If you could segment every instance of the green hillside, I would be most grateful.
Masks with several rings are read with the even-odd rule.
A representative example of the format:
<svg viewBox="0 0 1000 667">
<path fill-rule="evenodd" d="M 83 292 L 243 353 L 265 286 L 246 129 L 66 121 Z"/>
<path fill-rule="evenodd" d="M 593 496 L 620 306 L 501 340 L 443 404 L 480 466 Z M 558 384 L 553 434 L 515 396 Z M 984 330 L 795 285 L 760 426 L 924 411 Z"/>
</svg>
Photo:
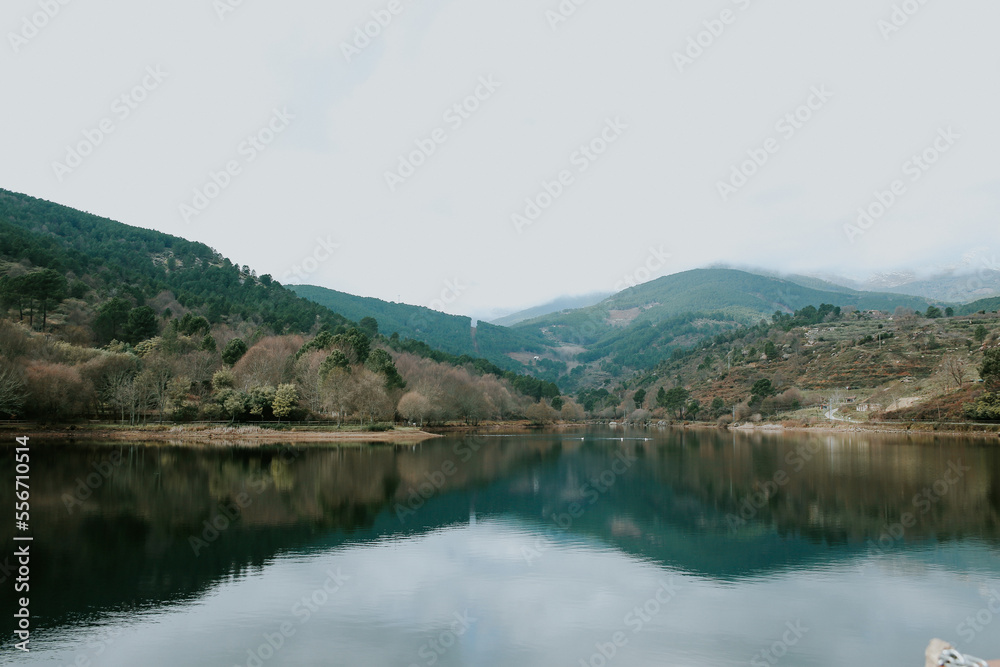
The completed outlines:
<svg viewBox="0 0 1000 667">
<path fill-rule="evenodd" d="M 754 268 L 742 269 L 738 267 L 722 266 L 716 267 L 706 267 L 711 269 L 736 270 L 756 275 L 795 283 L 804 287 L 821 291 L 843 293 L 841 292 L 851 293 L 857 290 L 843 283 L 832 282 L 822 278 L 797 274 L 783 274 Z"/>
<path fill-rule="evenodd" d="M 396 305 L 354 298 L 340 299 L 359 323 L 297 294 L 246 266 L 240 267 L 205 245 L 153 231 L 133 227 L 26 196 L 0 190 L 0 416 L 66 423 L 87 418 L 126 423 L 208 421 L 238 422 L 329 419 L 372 427 L 377 422 L 462 420 L 468 423 L 523 415 L 541 399 L 553 400 L 561 393 L 555 384 L 510 370 L 525 367 L 503 353 L 507 348 L 543 347 L 527 335 L 488 325 L 480 326 L 474 339 L 470 320 L 422 312 L 414 326 L 432 340 L 450 341 L 455 355 L 404 336 L 381 336 L 373 316 L 395 323 Z M 504 368 L 480 357 L 479 350 L 504 363 Z"/>
<path fill-rule="evenodd" d="M 804 286 L 790 280 L 767 277 L 731 269 L 701 269 L 670 275 L 624 291 L 590 308 L 538 318 L 522 323 L 516 329 L 544 329 L 556 340 L 586 344 L 600 338 L 613 328 L 643 323 L 657 323 L 691 313 L 718 313 L 746 324 L 769 318 L 776 311 L 789 313 L 809 305 L 830 304 L 843 307 L 852 306 L 860 310 L 878 310 L 891 311 L 900 306 L 924 311 L 930 303 L 925 298 L 885 293 L 860 292 L 843 288 L 837 291 L 820 290 Z"/>
<path fill-rule="evenodd" d="M 637 370 L 648 370 L 672 356 L 676 351 L 691 347 L 703 338 L 726 333 L 770 319 L 776 312 L 791 313 L 809 306 L 818 307 L 822 304 L 866 310 L 894 311 L 898 306 L 923 311 L 930 305 L 926 299 L 895 294 L 861 292 L 837 286 L 827 290 L 804 286 L 792 280 L 759 275 L 732 269 L 702 269 L 666 276 L 619 293 L 594 306 L 540 317 L 515 326 L 515 330 L 536 332 L 544 336 L 570 360 L 561 369 L 565 376 L 557 381 L 569 389 L 598 385 Z M 551 374 L 541 376 L 553 381 L 558 377 Z"/>
<path fill-rule="evenodd" d="M 43 269 L 51 269 L 66 279 L 63 290 L 70 296 L 98 301 L 114 297 L 124 298 L 132 306 L 141 306 L 161 292 L 170 291 L 184 308 L 200 311 L 213 324 L 231 317 L 255 321 L 278 332 L 306 332 L 321 323 L 331 327 L 347 324 L 346 318 L 297 296 L 266 276 L 258 276 L 246 266 L 242 268 L 206 245 L 150 230 L 130 226 L 28 196 L 0 190 L 0 263 L 0 273 L 8 282 L 7 298 L 18 298 L 12 282 Z M 26 301 L 34 300 L 28 295 L 23 296 Z"/>
<path fill-rule="evenodd" d="M 962 306 L 956 309 L 956 312 L 962 315 L 969 315 L 978 313 L 982 311 L 989 313 L 997 312 L 1000 308 L 1000 297 L 993 297 L 976 301 Z"/>
<path fill-rule="evenodd" d="M 454 355 L 470 355 L 485 358 L 505 368 L 521 366 L 507 355 L 512 352 L 539 353 L 544 351 L 546 343 L 538 332 L 514 330 L 479 321 L 474 332 L 470 317 L 450 315 L 427 308 L 379 300 L 375 298 L 361 297 L 317 286 L 300 285 L 290 287 L 296 294 L 357 321 L 365 317 L 373 317 L 378 321 L 380 332 L 387 336 L 397 332 L 401 338 L 412 338 Z"/>
<path fill-rule="evenodd" d="M 899 306 L 923 310 L 930 304 L 925 298 L 886 293 L 859 292 L 843 288 L 835 290 L 822 290 L 804 286 L 790 280 L 762 276 L 742 271 L 719 269 L 704 269 L 691 271 L 664 277 L 621 293 L 604 302 L 612 309 L 649 308 L 642 319 L 655 319 L 690 311 L 708 312 L 717 310 L 748 318 L 769 317 L 777 310 L 792 312 L 808 305 L 827 303 L 840 307 L 853 306 L 860 310 L 877 310 L 892 311 Z"/>
</svg>

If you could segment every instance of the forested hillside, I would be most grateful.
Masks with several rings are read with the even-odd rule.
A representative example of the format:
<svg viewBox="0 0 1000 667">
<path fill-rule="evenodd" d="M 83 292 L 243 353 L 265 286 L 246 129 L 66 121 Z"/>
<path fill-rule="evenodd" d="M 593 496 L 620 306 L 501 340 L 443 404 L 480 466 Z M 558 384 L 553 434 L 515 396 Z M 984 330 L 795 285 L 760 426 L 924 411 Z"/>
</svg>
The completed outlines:
<svg viewBox="0 0 1000 667">
<path fill-rule="evenodd" d="M 925 310 L 930 303 L 925 298 L 885 293 L 860 292 L 842 288 L 832 291 L 810 288 L 788 280 L 768 277 L 732 269 L 700 269 L 669 275 L 619 293 L 592 307 L 530 320 L 517 325 L 518 329 L 547 328 L 559 339 L 561 330 L 568 330 L 571 337 L 581 322 L 604 322 L 606 328 L 640 322 L 655 323 L 688 313 L 719 313 L 748 325 L 769 317 L 777 310 L 789 313 L 809 305 L 828 303 L 843 307 L 852 306 L 860 310 L 879 310 L 892 311 L 898 307 Z"/>
<path fill-rule="evenodd" d="M 966 315 L 971 315 L 979 313 L 995 312 L 1000 309 L 1000 297 L 992 297 L 983 299 L 967 304 L 961 306 L 956 309 L 959 314 Z"/>
<path fill-rule="evenodd" d="M 256 321 L 276 331 L 305 333 L 319 324 L 333 327 L 348 323 L 346 318 L 301 298 L 272 281 L 271 276 L 259 276 L 247 266 L 240 267 L 207 246 L 162 233 L 126 225 L 27 196 L 0 190 L 0 261 L 7 262 L 0 272 L 6 279 L 6 295 L 30 310 L 36 305 L 43 307 L 58 295 L 79 299 L 88 294 L 95 298 L 118 297 L 128 300 L 131 305 L 142 305 L 168 290 L 184 309 L 199 309 L 211 324 L 219 323 L 229 316 Z M 33 275 L 41 268 L 53 270 L 66 278 L 66 284 L 32 287 Z M 108 342 L 106 331 L 98 331 L 99 342 Z"/>
<path fill-rule="evenodd" d="M 664 416 L 698 415 L 700 402 L 747 403 L 746 410 L 784 409 L 806 402 L 798 392 L 819 390 L 830 383 L 873 388 L 909 377 L 934 377 L 933 360 L 969 371 L 996 343 L 996 297 L 961 306 L 935 305 L 920 297 L 823 288 L 823 281 L 794 281 L 726 269 L 688 271 L 625 290 L 594 306 L 557 313 L 506 328 L 421 308 L 306 286 L 289 289 L 199 243 L 122 224 L 21 195 L 0 190 L 0 415 L 62 421 L 85 417 L 134 423 L 151 420 L 224 420 L 234 422 L 318 418 L 367 423 L 404 419 L 415 423 L 524 417 L 540 420 L 643 411 Z M 975 394 L 963 389 L 979 406 L 970 415 L 993 415 L 993 393 Z M 940 354 L 942 339 L 964 348 L 964 356 Z M 965 404 L 956 399 L 947 410 L 960 415 Z M 839 359 L 855 360 L 845 369 Z"/>
<path fill-rule="evenodd" d="M 540 333 L 557 349 L 550 359 L 540 361 L 546 367 L 540 377 L 559 382 L 563 388 L 572 391 L 604 385 L 617 379 L 652 369 L 678 351 L 690 348 L 703 338 L 731 332 L 770 319 L 775 312 L 788 314 L 809 306 L 815 308 L 824 303 L 859 310 L 894 311 L 898 308 L 925 309 L 929 305 L 925 299 L 903 295 L 861 292 L 834 286 L 828 291 L 805 286 L 789 280 L 764 276 L 731 269 L 704 269 L 670 275 L 621 292 L 593 306 L 546 316 L 523 322 L 514 327 L 517 331 Z"/>
<path fill-rule="evenodd" d="M 356 296 L 321 287 L 306 285 L 289 287 L 297 294 L 355 320 L 370 316 L 378 320 L 382 332 L 387 335 L 397 333 L 401 337 L 422 341 L 433 347 L 455 355 L 470 355 L 482 357 L 505 368 L 512 369 L 524 368 L 514 360 L 508 354 L 522 352 L 535 354 L 543 352 L 547 345 L 539 332 L 514 330 L 480 321 L 473 332 L 471 318 L 451 315 L 427 308 L 383 301 L 379 299 Z"/>
<path fill-rule="evenodd" d="M 556 385 L 503 369 L 474 355 L 457 356 L 400 336 L 383 336 L 370 312 L 354 321 L 297 295 L 266 276 L 235 264 L 203 244 L 133 227 L 7 191 L 0 191 L 0 419 L 12 416 L 59 422 L 84 417 L 130 422 L 210 420 L 247 421 L 324 418 L 369 423 L 404 417 L 414 421 L 501 418 L 525 414 L 538 400 L 558 397 Z M 497 344 L 490 330 L 481 336 L 487 349 Z"/>
</svg>

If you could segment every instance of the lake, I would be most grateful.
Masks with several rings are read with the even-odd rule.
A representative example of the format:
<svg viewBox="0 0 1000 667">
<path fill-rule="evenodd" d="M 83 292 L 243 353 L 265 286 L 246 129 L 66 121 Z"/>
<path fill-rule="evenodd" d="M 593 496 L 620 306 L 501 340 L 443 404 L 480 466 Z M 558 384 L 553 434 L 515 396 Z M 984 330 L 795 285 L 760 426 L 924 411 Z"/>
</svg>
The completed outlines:
<svg viewBox="0 0 1000 667">
<path fill-rule="evenodd" d="M 865 435 L 761 434 L 596 428 L 576 431 L 448 437 L 417 445 L 214 447 L 32 441 L 31 653 L 13 650 L 12 519 L 0 524 L 3 628 L 0 664 L 255 667 L 271 665 L 427 666 L 761 666 L 922 665 L 925 645 L 937 635 L 982 658 L 1000 658 L 1000 450 L 993 441 Z M 14 445 L 1 449 L 3 502 L 13 498 Z"/>
</svg>

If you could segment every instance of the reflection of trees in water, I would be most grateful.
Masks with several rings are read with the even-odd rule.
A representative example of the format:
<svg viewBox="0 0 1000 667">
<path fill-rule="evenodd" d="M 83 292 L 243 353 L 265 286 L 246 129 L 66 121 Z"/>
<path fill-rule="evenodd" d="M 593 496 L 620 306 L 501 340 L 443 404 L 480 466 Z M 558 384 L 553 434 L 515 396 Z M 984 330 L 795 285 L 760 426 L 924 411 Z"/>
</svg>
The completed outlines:
<svg viewBox="0 0 1000 667">
<path fill-rule="evenodd" d="M 974 468 L 907 532 L 906 539 L 975 537 L 1000 540 L 1000 450 L 957 440 L 906 446 L 897 439 L 745 436 L 711 432 L 678 432 L 653 441 L 586 441 L 551 437 L 435 440 L 418 446 L 315 448 L 256 447 L 236 449 L 62 445 L 46 445 L 33 451 L 32 501 L 35 551 L 33 591 L 45 604 L 46 622 L 59 623 L 72 613 L 154 604 L 201 593 L 225 576 L 240 576 L 288 550 L 333 547 L 352 539 L 365 540 L 384 533 L 427 529 L 453 522 L 474 503 L 482 513 L 511 513 L 534 521 L 565 510 L 587 480 L 605 471 L 614 452 L 624 448 L 638 456 L 634 467 L 571 527 L 630 552 L 648 549 L 653 559 L 725 573 L 746 562 L 765 569 L 779 561 L 762 541 L 753 553 L 734 549 L 726 515 L 738 514 L 742 500 L 762 491 L 780 470 L 789 476 L 735 535 L 742 545 L 766 535 L 800 537 L 817 544 L 861 545 L 913 508 L 912 497 L 941 478 L 951 460 Z M 249 498 L 230 527 L 196 557 L 188 541 L 225 506 L 242 498 Z M 71 515 L 63 500 L 116 449 L 122 460 Z M 433 500 L 404 526 L 396 520 L 394 509 L 430 478 L 435 478 Z M 816 451 L 800 468 L 789 456 L 804 445 Z M 0 478 L 0 498 L 14 494 L 10 476 Z M 12 526 L 2 524 L 0 540 L 10 543 Z M 677 538 L 676 530 L 698 539 Z M 0 605 L 6 614 L 9 596 Z"/>
<path fill-rule="evenodd" d="M 886 526 L 900 521 L 909 512 L 917 522 L 905 532 L 908 539 L 949 539 L 972 535 L 995 540 L 1000 536 L 1000 452 L 993 447 L 957 440 L 907 444 L 897 439 L 873 437 L 847 438 L 829 436 L 733 438 L 732 434 L 701 434 L 695 438 L 674 439 L 672 445 L 647 448 L 647 458 L 658 479 L 670 485 L 675 493 L 696 497 L 704 507 L 709 527 L 729 531 L 726 516 L 741 516 L 748 521 L 739 527 L 758 530 L 761 524 L 772 525 L 779 533 L 835 544 L 859 542 L 878 537 Z M 973 468 L 941 495 L 933 492 L 935 483 L 945 478 L 950 463 L 959 463 Z M 922 493 L 931 488 L 931 503 Z"/>
<path fill-rule="evenodd" d="M 520 462 L 535 460 L 535 448 L 504 445 L 481 451 L 464 463 L 455 456 L 452 441 L 413 449 L 388 447 L 299 448 L 261 447 L 238 449 L 63 445 L 51 444 L 33 449 L 32 511 L 35 544 L 32 562 L 36 577 L 32 582 L 33 597 L 46 602 L 38 607 L 40 623 L 55 624 L 88 610 L 126 609 L 198 595 L 221 579 L 260 567 L 283 551 L 335 546 L 354 538 L 371 538 L 373 528 L 425 473 L 440 470 L 445 461 L 455 461 L 457 470 L 437 493 L 489 483 Z M 196 555 L 188 540 L 204 536 L 205 524 L 222 513 L 226 507 L 235 518 Z M 116 450 L 122 452 L 120 463 L 89 489 L 85 479 Z M 68 510 L 64 499 L 77 493 L 78 486 L 90 495 Z M 13 496 L 12 478 L 0 478 L 0 495 Z M 12 599 L 5 595 L 0 610 L 9 620 Z M 10 544 L 11 526 L 1 525 L 0 538 Z M 390 523 L 389 530 L 402 529 L 398 523 Z"/>
</svg>

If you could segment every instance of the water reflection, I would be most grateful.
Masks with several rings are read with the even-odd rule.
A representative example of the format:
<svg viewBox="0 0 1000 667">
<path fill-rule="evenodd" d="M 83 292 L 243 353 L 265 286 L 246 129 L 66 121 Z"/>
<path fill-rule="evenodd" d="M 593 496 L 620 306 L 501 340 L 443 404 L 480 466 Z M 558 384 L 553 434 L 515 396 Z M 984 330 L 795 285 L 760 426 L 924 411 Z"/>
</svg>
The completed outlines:
<svg viewBox="0 0 1000 667">
<path fill-rule="evenodd" d="M 38 664 L 68 664 L 82 656 L 93 664 L 254 664 L 411 665 L 599 664 L 601 655 L 613 652 L 615 664 L 750 664 L 795 627 L 796 645 L 786 646 L 789 664 L 848 664 L 863 656 L 880 655 L 890 664 L 902 664 L 897 651 L 910 650 L 915 665 L 930 634 L 958 637 L 961 620 L 986 606 L 1000 579 L 1000 457 L 996 448 L 971 441 L 935 440 L 914 443 L 892 438 L 773 437 L 704 433 L 597 432 L 444 439 L 406 447 L 285 447 L 226 449 L 73 444 L 36 447 L 33 470 L 33 609 L 41 629 L 32 658 Z M 999 632 L 981 632 L 968 649 L 1000 656 Z M 10 479 L 2 479 L 2 496 L 11 497 Z M 10 526 L 3 525 L 0 540 L 10 544 Z M 13 601 L 4 595 L 4 618 Z M 6 642 L 0 660 L 12 658 Z"/>
</svg>

